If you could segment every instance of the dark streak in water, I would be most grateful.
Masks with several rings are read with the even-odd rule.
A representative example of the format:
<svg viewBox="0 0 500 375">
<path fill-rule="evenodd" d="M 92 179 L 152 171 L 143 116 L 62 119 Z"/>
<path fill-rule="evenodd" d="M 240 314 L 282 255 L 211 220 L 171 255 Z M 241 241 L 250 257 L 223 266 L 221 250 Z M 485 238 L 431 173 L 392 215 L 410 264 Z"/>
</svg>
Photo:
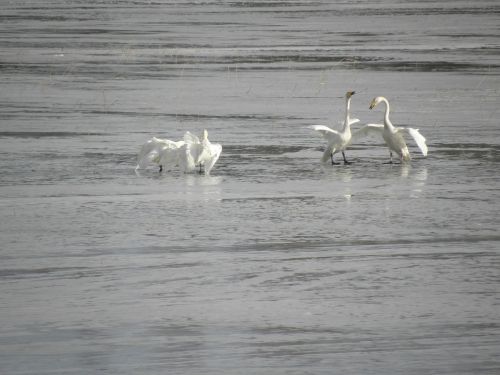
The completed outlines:
<svg viewBox="0 0 500 375">
<path fill-rule="evenodd" d="M 0 277 L 10 278 L 17 277 L 41 276 L 46 275 L 70 271 L 80 271 L 87 270 L 87 267 L 49 267 L 45 268 L 21 269 L 0 269 Z"/>
<path fill-rule="evenodd" d="M 221 202 L 240 202 L 257 201 L 261 201 L 263 202 L 268 201 L 277 202 L 283 200 L 295 200 L 302 201 L 313 200 L 317 198 L 314 196 L 273 196 L 271 197 L 258 197 L 236 198 L 225 198 L 221 199 Z"/>
<path fill-rule="evenodd" d="M 44 138 L 48 137 L 61 138 L 73 137 L 90 136 L 104 136 L 106 133 L 84 132 L 79 132 L 57 131 L 49 131 L 45 132 L 35 131 L 25 131 L 21 132 L 9 131 L 0 131 L 0 137 L 13 138 Z"/>
<path fill-rule="evenodd" d="M 306 148 L 301 146 L 281 145 L 228 145 L 224 147 L 224 152 L 231 154 L 240 154 L 263 155 L 280 155 L 286 153 L 293 152 L 297 152 Z"/>
</svg>

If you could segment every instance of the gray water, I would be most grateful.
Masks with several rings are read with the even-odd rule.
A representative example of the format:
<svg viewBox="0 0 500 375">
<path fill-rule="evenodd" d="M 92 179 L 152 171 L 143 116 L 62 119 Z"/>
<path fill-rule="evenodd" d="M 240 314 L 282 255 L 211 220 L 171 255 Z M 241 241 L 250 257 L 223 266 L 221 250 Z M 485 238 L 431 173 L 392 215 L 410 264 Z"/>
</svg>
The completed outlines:
<svg viewBox="0 0 500 375">
<path fill-rule="evenodd" d="M 500 6 L 497 1 L 267 1 L 152 1 L 2 0 L 0 19 L 0 238 L 0 367 L 3 374 L 499 374 L 500 370 L 500 277 L 499 188 Z M 429 155 L 425 159 L 411 142 L 412 164 L 387 165 L 388 151 L 378 140 L 365 140 L 346 151 L 353 165 L 320 165 L 324 142 L 305 126 L 320 123 L 335 127 L 343 115 L 345 91 L 355 89 L 351 113 L 363 123 L 382 121 L 382 109 L 367 110 L 373 96 L 383 95 L 390 99 L 394 124 L 419 128 L 428 141 Z M 159 174 L 156 168 L 134 173 L 137 149 L 152 135 L 178 140 L 187 129 L 198 134 L 206 128 L 212 141 L 222 143 L 223 152 L 210 177 L 176 172 Z"/>
</svg>

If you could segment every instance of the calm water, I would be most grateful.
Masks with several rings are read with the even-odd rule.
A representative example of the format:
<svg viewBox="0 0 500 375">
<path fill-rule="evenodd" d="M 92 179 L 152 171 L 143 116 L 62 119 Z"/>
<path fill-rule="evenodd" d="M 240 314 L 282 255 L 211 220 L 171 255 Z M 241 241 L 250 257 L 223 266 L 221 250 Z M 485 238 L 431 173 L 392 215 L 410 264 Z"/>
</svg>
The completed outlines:
<svg viewBox="0 0 500 375">
<path fill-rule="evenodd" d="M 500 373 L 500 235 L 499 231 L 500 99 L 500 6 L 497 1 L 264 1 L 152 1 L 2 0 L 0 20 L 0 238 L 0 366 L 4 374 L 492 374 Z M 428 140 L 429 156 L 422 158 L 411 143 L 412 165 L 385 165 L 389 153 L 378 141 L 368 140 L 347 151 L 354 165 L 320 166 L 323 141 L 304 126 L 321 123 L 335 126 L 343 117 L 344 92 L 355 89 L 351 113 L 365 122 L 381 122 L 382 109 L 367 110 L 371 98 L 382 94 L 390 99 L 394 124 L 418 127 Z M 212 141 L 223 144 L 223 152 L 210 177 L 134 170 L 139 145 L 154 135 L 178 140 L 187 129 L 200 134 L 206 127 Z"/>
</svg>

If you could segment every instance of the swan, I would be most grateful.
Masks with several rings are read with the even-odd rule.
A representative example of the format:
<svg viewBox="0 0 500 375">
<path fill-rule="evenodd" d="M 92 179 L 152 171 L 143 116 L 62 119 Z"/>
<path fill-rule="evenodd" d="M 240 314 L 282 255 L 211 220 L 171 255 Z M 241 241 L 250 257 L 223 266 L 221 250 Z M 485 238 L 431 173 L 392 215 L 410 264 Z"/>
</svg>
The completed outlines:
<svg viewBox="0 0 500 375">
<path fill-rule="evenodd" d="M 164 168 L 171 169 L 174 167 L 179 167 L 185 173 L 193 172 L 198 165 L 202 174 L 202 167 L 203 165 L 205 175 L 209 175 L 211 170 L 217 161 L 223 148 L 220 144 L 212 143 L 208 140 L 208 131 L 204 129 L 202 141 L 195 135 L 188 131 L 183 135 L 183 140 L 175 141 L 153 137 L 142 145 L 138 154 L 136 170 L 143 169 L 152 163 L 157 164 L 161 173 Z"/>
<path fill-rule="evenodd" d="M 401 127 L 395 127 L 391 122 L 389 118 L 390 107 L 389 102 L 384 96 L 378 96 L 373 99 L 369 107 L 370 110 L 374 108 L 381 103 L 385 103 L 385 109 L 384 124 L 368 124 L 353 133 L 353 140 L 355 140 L 370 134 L 376 134 L 381 135 L 389 149 L 390 155 L 390 159 L 389 163 L 392 164 L 392 153 L 393 151 L 400 156 L 401 161 L 408 162 L 411 158 L 403 135 L 407 134 L 411 136 L 424 156 L 426 156 L 428 151 L 425 138 L 420 133 L 418 129 Z"/>
<path fill-rule="evenodd" d="M 219 158 L 222 151 L 222 146 L 217 143 L 211 143 L 208 138 L 208 131 L 204 129 L 201 142 L 198 137 L 188 131 L 184 136 L 184 144 L 181 149 L 185 156 L 181 158 L 181 166 L 186 172 L 194 170 L 198 164 L 202 174 L 202 165 L 204 168 L 204 174 L 209 175 L 211 170 Z"/>
<path fill-rule="evenodd" d="M 159 171 L 161 172 L 164 166 L 168 168 L 177 166 L 180 162 L 180 155 L 179 150 L 185 145 L 185 141 L 173 141 L 168 139 L 164 139 L 153 137 L 142 145 L 138 154 L 136 170 L 143 169 L 152 163 L 159 165 Z"/>
<path fill-rule="evenodd" d="M 350 104 L 351 98 L 355 93 L 355 91 L 349 91 L 345 94 L 346 104 L 345 119 L 343 122 L 343 129 L 340 131 L 334 130 L 324 125 L 312 125 L 307 127 L 320 133 L 328 142 L 327 148 L 324 152 L 321 160 L 324 164 L 330 158 L 332 165 L 341 164 L 334 161 L 333 154 L 340 152 L 342 153 L 344 164 L 350 164 L 351 162 L 347 161 L 344 151 L 346 147 L 350 145 L 352 136 L 350 126 L 355 123 L 359 122 L 359 120 L 354 118 L 350 119 Z"/>
</svg>

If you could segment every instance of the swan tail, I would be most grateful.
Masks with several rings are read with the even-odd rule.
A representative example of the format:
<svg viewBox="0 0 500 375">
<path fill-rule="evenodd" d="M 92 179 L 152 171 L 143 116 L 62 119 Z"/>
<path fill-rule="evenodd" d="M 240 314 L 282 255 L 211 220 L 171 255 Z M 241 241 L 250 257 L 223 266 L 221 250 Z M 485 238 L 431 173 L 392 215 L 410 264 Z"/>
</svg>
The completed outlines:
<svg viewBox="0 0 500 375">
<path fill-rule="evenodd" d="M 406 146 L 401 149 L 401 160 L 405 162 L 409 162 L 411 159 L 411 157 L 408 148 Z"/>
<path fill-rule="evenodd" d="M 335 152 L 336 151 L 335 148 L 329 147 L 327 147 L 322 156 L 321 161 L 322 163 L 326 163 L 329 161 L 331 161 L 332 156 Z"/>
</svg>

